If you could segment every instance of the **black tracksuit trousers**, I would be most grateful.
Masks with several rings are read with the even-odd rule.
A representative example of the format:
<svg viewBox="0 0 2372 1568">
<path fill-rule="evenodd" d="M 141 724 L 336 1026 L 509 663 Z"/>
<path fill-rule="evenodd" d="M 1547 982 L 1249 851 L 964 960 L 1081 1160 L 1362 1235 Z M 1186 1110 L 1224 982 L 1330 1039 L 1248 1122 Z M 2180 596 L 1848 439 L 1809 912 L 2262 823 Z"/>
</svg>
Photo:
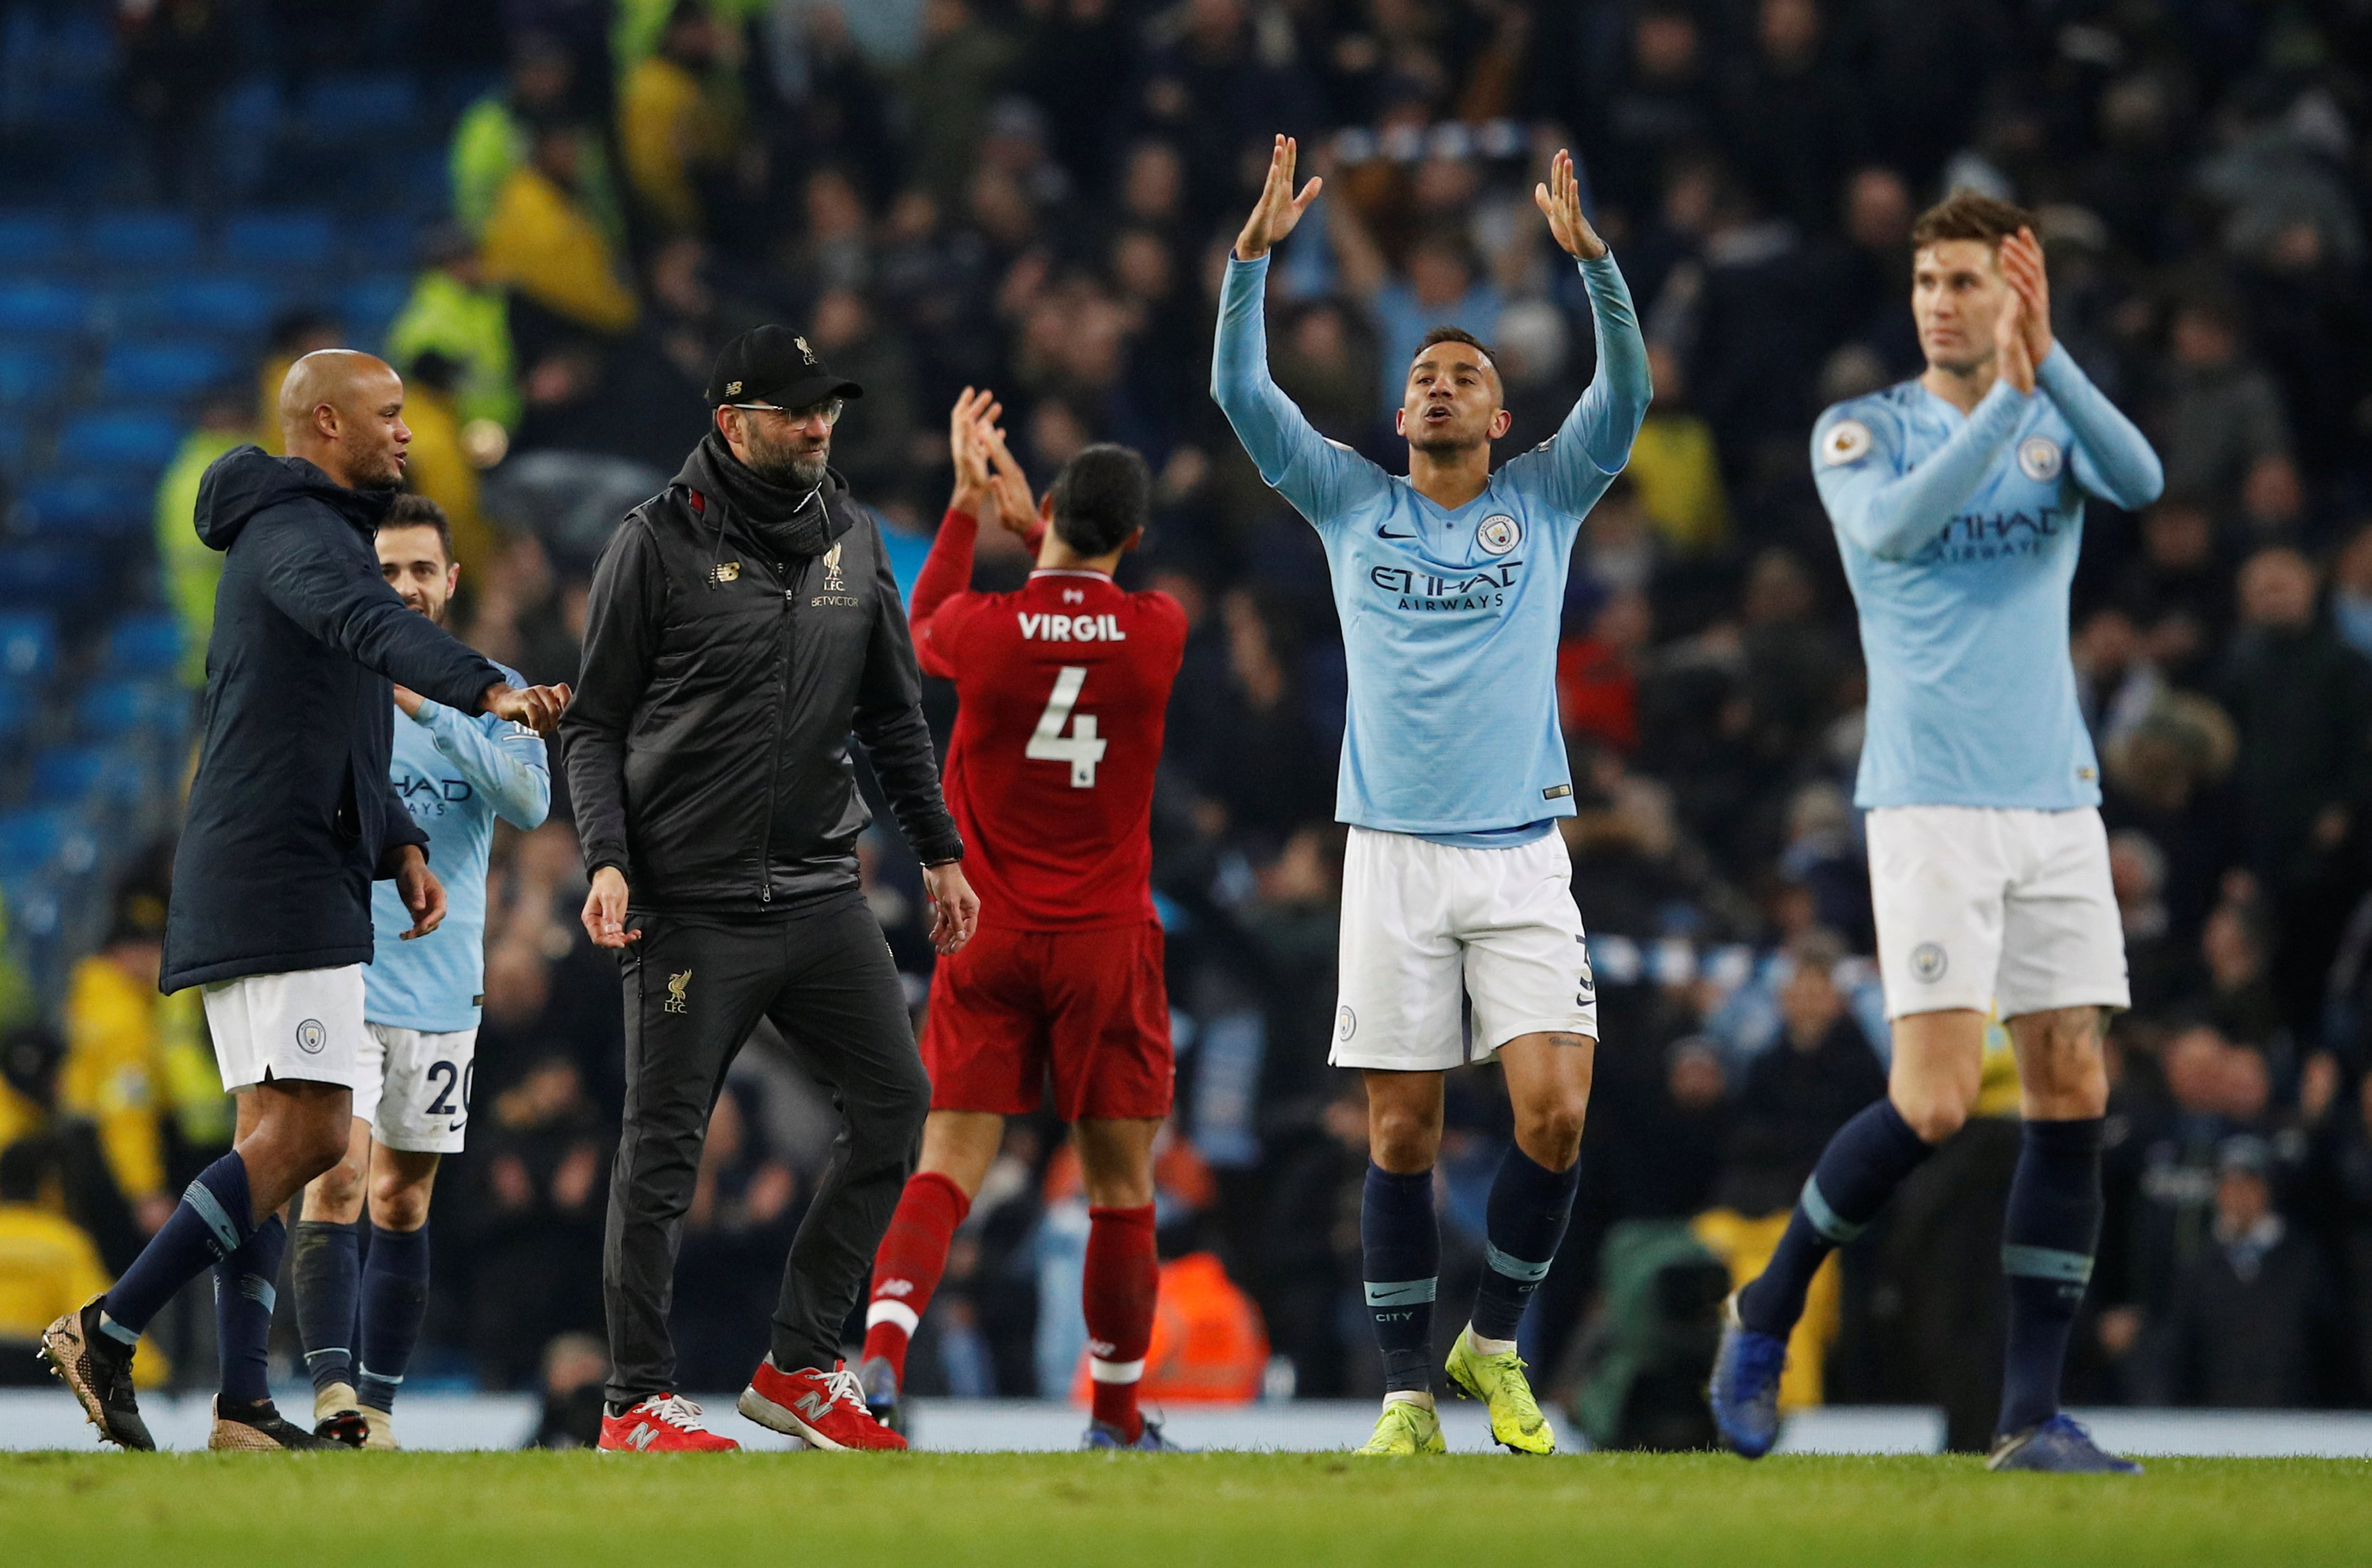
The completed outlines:
<svg viewBox="0 0 2372 1568">
<path fill-rule="evenodd" d="M 637 912 L 628 925 L 643 935 L 622 953 L 626 1094 L 604 1238 L 603 1285 L 612 1364 L 607 1397 L 619 1407 L 675 1388 L 675 1355 L 668 1327 L 676 1260 L 712 1109 L 732 1062 L 762 1016 L 772 1019 L 808 1072 L 834 1097 L 843 1127 L 792 1245 L 773 1319 L 772 1354 L 778 1368 L 832 1368 L 842 1330 L 868 1278 L 873 1255 L 916 1161 L 930 1095 L 891 956 L 870 910 L 854 898 L 821 912 L 766 919 Z"/>
</svg>

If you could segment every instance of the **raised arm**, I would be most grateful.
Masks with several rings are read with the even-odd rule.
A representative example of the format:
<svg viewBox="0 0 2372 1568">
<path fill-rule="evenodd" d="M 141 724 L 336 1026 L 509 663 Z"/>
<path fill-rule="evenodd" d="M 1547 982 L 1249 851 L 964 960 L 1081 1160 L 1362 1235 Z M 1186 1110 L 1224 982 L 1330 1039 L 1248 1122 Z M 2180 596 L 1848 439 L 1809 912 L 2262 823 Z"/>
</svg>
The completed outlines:
<svg viewBox="0 0 2372 1568">
<path fill-rule="evenodd" d="M 2027 401 L 2006 380 L 1997 381 L 1959 430 L 1924 460 L 1907 470 L 1899 468 L 1899 433 L 1891 423 L 1876 418 L 1866 422 L 1833 410 L 1816 424 L 1812 441 L 1813 477 L 1836 531 L 1873 556 L 1889 561 L 1907 558 L 1937 536 L 1959 509 L 1973 495 L 2026 412 Z"/>
<path fill-rule="evenodd" d="M 2076 437 L 2073 469 L 2078 484 L 2087 492 L 2131 511 L 2156 500 L 2165 485 L 2162 464 L 2144 436 L 2093 383 L 2062 345 L 2055 344 L 2051 327 L 2051 306 L 2044 250 L 2031 229 L 2023 229 L 2000 242 L 1999 264 L 2017 298 L 2026 353 L 2035 368 L 2035 380 L 2070 425 Z"/>
<path fill-rule="evenodd" d="M 1540 483 L 1554 505 L 1570 515 L 1583 514 L 1625 465 L 1653 394 L 1645 347 L 1628 285 L 1610 253 L 1578 262 L 1590 296 L 1598 350 L 1598 365 L 1593 378 L 1548 444 L 1511 459 L 1506 467 L 1511 479 Z"/>
<path fill-rule="evenodd" d="M 501 819 L 524 830 L 541 827 L 550 809 L 551 780 L 544 741 L 526 727 L 488 716 L 473 719 L 442 704 L 424 700 L 416 719 L 427 727 L 439 751 L 454 763 L 472 788 L 486 797 Z"/>
<path fill-rule="evenodd" d="M 1293 228 L 1322 186 L 1314 177 L 1296 195 L 1292 186 L 1296 145 L 1291 138 L 1278 136 L 1264 192 L 1235 245 L 1224 280 L 1214 355 L 1212 393 L 1266 482 L 1278 490 L 1312 522 L 1323 528 L 1340 510 L 1347 487 L 1380 478 L 1380 470 L 1322 436 L 1271 377 L 1267 362 L 1263 303 L 1271 246 Z"/>
<path fill-rule="evenodd" d="M 2062 344 L 2039 365 L 2037 381 L 2075 433 L 2074 473 L 2084 491 L 2132 512 L 2157 500 L 2165 486 L 2162 462 L 2141 430 L 2092 382 Z"/>
</svg>

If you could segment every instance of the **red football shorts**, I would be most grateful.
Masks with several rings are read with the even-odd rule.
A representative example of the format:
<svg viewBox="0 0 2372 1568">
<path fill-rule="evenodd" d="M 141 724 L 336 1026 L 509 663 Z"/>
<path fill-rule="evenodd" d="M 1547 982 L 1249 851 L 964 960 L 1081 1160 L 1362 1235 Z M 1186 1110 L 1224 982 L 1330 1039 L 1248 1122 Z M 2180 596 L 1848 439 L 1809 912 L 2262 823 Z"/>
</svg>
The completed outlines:
<svg viewBox="0 0 2372 1568">
<path fill-rule="evenodd" d="M 933 1085 L 932 1109 L 1017 1114 L 1037 1110 L 1050 1069 L 1061 1119 L 1162 1119 L 1171 1108 L 1175 1074 L 1164 970 L 1164 935 L 1157 922 L 1073 932 L 1011 931 L 982 923 L 971 942 L 935 969 L 920 1051 Z"/>
</svg>

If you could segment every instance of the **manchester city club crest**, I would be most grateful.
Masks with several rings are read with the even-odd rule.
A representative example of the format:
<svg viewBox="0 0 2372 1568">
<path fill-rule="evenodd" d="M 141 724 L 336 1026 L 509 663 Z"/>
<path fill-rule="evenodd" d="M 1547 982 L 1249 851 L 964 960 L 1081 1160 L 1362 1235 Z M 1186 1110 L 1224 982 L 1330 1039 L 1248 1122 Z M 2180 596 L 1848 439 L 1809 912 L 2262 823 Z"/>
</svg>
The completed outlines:
<svg viewBox="0 0 2372 1568">
<path fill-rule="evenodd" d="M 1522 538 L 1522 526 L 1512 515 L 1500 513 L 1489 516 L 1478 526 L 1476 536 L 1477 544 L 1485 552 L 1494 556 L 1504 556 L 1517 547 Z"/>
<path fill-rule="evenodd" d="M 1913 977 L 1924 983 L 1934 983 L 1944 978 L 1948 967 L 1948 954 L 1940 945 L 1933 942 L 1924 942 L 1914 947 L 1910 955 L 1910 965 Z"/>
<path fill-rule="evenodd" d="M 2029 478 L 2038 482 L 2047 482 L 2056 479 L 2061 473 L 2064 460 L 2063 447 L 2046 436 L 2034 436 L 2020 443 L 2017 449 L 2017 459 L 2021 471 Z"/>
<path fill-rule="evenodd" d="M 296 1040 L 300 1050 L 308 1055 L 319 1055 L 326 1045 L 326 1028 L 319 1019 L 307 1018 L 297 1025 L 296 1031 Z"/>
</svg>

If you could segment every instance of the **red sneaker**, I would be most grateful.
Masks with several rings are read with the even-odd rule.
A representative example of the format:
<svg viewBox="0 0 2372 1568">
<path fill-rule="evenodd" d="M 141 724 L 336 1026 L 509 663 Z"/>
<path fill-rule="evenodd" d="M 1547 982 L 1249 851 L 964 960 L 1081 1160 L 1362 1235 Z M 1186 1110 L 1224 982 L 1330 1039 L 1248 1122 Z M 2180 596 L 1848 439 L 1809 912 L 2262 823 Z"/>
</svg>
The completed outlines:
<svg viewBox="0 0 2372 1568">
<path fill-rule="evenodd" d="M 709 1432 L 701 1422 L 701 1406 L 674 1394 L 657 1394 L 644 1399 L 619 1416 L 604 1413 L 598 1448 L 602 1451 L 667 1452 L 724 1452 L 738 1450 L 738 1441 Z"/>
<path fill-rule="evenodd" d="M 830 1450 L 898 1450 L 908 1446 L 904 1437 L 878 1422 L 866 1409 L 858 1378 L 840 1363 L 828 1374 L 809 1368 L 785 1374 L 776 1367 L 770 1354 L 757 1368 L 737 1404 L 744 1417 L 779 1433 L 805 1439 L 816 1447 Z"/>
</svg>

